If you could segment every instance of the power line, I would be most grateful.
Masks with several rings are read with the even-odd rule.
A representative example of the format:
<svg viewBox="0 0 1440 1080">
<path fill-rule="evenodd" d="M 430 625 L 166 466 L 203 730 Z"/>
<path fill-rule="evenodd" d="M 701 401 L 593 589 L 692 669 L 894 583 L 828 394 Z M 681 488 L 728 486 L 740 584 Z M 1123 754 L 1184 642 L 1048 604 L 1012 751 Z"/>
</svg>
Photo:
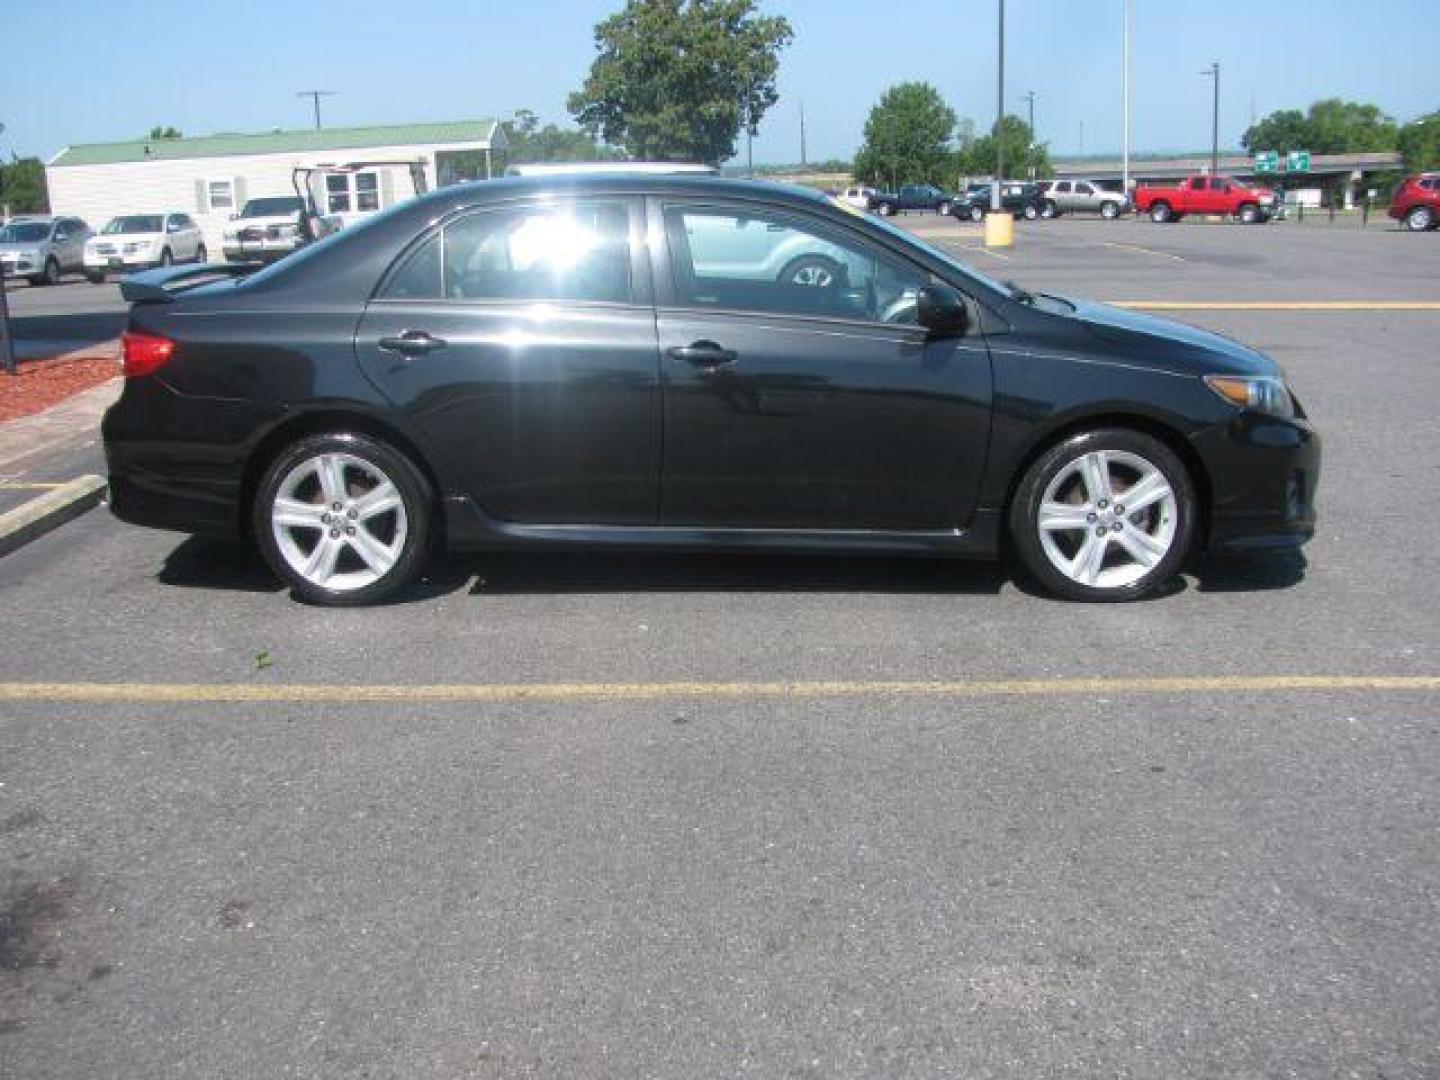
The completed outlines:
<svg viewBox="0 0 1440 1080">
<path fill-rule="evenodd" d="M 335 92 L 324 90 L 307 90 L 296 93 L 298 97 L 310 97 L 313 102 L 315 128 L 318 130 L 322 128 L 320 105 L 320 97 L 334 96 Z"/>
</svg>

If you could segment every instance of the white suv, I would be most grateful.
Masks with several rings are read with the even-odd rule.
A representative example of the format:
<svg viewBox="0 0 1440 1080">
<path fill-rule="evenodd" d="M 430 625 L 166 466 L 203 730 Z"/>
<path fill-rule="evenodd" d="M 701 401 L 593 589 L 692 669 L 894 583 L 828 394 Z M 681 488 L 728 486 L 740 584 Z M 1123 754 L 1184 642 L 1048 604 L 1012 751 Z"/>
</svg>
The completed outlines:
<svg viewBox="0 0 1440 1080">
<path fill-rule="evenodd" d="M 127 272 L 186 261 L 207 262 L 208 254 L 200 228 L 187 214 L 179 212 L 119 216 L 109 221 L 100 232 L 87 240 L 84 250 L 84 274 L 91 283 L 101 283 L 109 272 Z"/>
</svg>

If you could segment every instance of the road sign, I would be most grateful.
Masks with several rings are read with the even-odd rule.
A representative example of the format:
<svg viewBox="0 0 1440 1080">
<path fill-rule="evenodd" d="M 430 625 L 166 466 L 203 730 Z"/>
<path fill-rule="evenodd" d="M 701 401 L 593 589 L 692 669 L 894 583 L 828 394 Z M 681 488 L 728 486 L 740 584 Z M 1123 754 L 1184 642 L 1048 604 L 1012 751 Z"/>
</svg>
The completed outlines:
<svg viewBox="0 0 1440 1080">
<path fill-rule="evenodd" d="M 1307 173 L 1311 171 L 1311 152 L 1304 150 L 1287 152 L 1287 158 L 1286 171 L 1292 173 Z"/>
<path fill-rule="evenodd" d="M 1273 173 L 1279 171 L 1279 156 L 1276 150 L 1256 152 L 1254 156 L 1254 170 L 1258 173 Z"/>
</svg>

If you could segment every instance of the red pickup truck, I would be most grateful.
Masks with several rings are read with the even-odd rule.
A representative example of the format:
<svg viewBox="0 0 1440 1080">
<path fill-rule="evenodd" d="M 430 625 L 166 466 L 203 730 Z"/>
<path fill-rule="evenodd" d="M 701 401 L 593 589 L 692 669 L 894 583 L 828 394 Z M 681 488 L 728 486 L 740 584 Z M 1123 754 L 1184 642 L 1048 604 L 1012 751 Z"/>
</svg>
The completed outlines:
<svg viewBox="0 0 1440 1080">
<path fill-rule="evenodd" d="M 1186 179 L 1177 186 L 1140 186 L 1135 191 L 1134 204 L 1138 213 L 1147 214 L 1156 222 L 1177 221 L 1187 214 L 1222 214 L 1234 217 L 1247 224 L 1269 221 L 1277 198 L 1272 189 L 1247 185 L 1226 176 L 1195 175 Z"/>
</svg>

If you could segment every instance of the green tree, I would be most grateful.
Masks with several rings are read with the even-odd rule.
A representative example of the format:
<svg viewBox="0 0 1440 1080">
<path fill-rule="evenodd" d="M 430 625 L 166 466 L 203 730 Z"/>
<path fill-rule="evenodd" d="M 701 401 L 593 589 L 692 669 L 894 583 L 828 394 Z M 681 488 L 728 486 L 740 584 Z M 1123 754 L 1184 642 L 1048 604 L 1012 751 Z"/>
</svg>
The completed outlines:
<svg viewBox="0 0 1440 1080">
<path fill-rule="evenodd" d="M 952 140 L 956 125 L 956 114 L 945 102 L 936 88 L 927 82 L 906 82 L 889 87 L 871 110 L 864 126 L 863 141 L 854 161 L 854 173 L 861 182 L 887 187 L 908 183 L 929 183 L 943 185 L 953 183 Z"/>
<path fill-rule="evenodd" d="M 1376 106 L 1337 99 L 1326 99 L 1313 103 L 1303 115 L 1299 110 L 1283 110 L 1271 114 L 1245 131 L 1241 144 L 1250 151 L 1273 150 L 1283 153 L 1293 150 L 1306 150 L 1320 154 L 1391 150 L 1396 149 L 1399 133 L 1395 121 Z"/>
<path fill-rule="evenodd" d="M 1440 168 L 1440 111 L 1436 111 L 1405 125 L 1399 131 L 1399 148 L 1403 154 L 1406 166 L 1410 171 L 1428 171 Z"/>
<path fill-rule="evenodd" d="M 523 109 L 516 112 L 513 119 L 504 123 L 508 147 L 505 158 L 512 163 L 569 162 L 615 160 L 622 156 L 616 149 L 598 144 L 592 134 L 582 129 L 564 128 L 552 123 L 541 127 L 538 116 L 531 110 Z"/>
<path fill-rule="evenodd" d="M 628 0 L 624 9 L 599 23 L 594 30 L 598 52 L 583 87 L 569 96 L 569 110 L 586 130 L 639 159 L 687 160 L 715 165 L 735 155 L 737 138 L 743 130 L 755 131 L 763 115 L 779 99 L 775 84 L 780 52 L 793 38 L 792 28 L 784 17 L 757 15 L 756 0 Z"/>
<path fill-rule="evenodd" d="M 9 165 L 0 164 L 0 207 L 8 206 L 12 214 L 44 213 L 49 211 L 48 194 L 43 163 L 40 158 L 14 158 Z"/>
<path fill-rule="evenodd" d="M 997 148 L 1003 144 L 1004 152 L 1005 176 L 1012 179 L 1029 179 L 1032 175 L 1037 179 L 1049 177 L 1053 171 L 1046 144 L 1034 142 L 1033 133 L 1028 123 L 1014 115 L 1005 115 L 992 133 L 975 140 L 968 151 L 962 149 L 956 158 L 955 173 L 973 176 L 994 176 L 997 169 Z"/>
<path fill-rule="evenodd" d="M 148 138 L 152 140 L 178 139 L 183 137 L 182 132 L 178 129 L 172 126 L 159 126 L 157 125 L 150 130 Z"/>
</svg>

